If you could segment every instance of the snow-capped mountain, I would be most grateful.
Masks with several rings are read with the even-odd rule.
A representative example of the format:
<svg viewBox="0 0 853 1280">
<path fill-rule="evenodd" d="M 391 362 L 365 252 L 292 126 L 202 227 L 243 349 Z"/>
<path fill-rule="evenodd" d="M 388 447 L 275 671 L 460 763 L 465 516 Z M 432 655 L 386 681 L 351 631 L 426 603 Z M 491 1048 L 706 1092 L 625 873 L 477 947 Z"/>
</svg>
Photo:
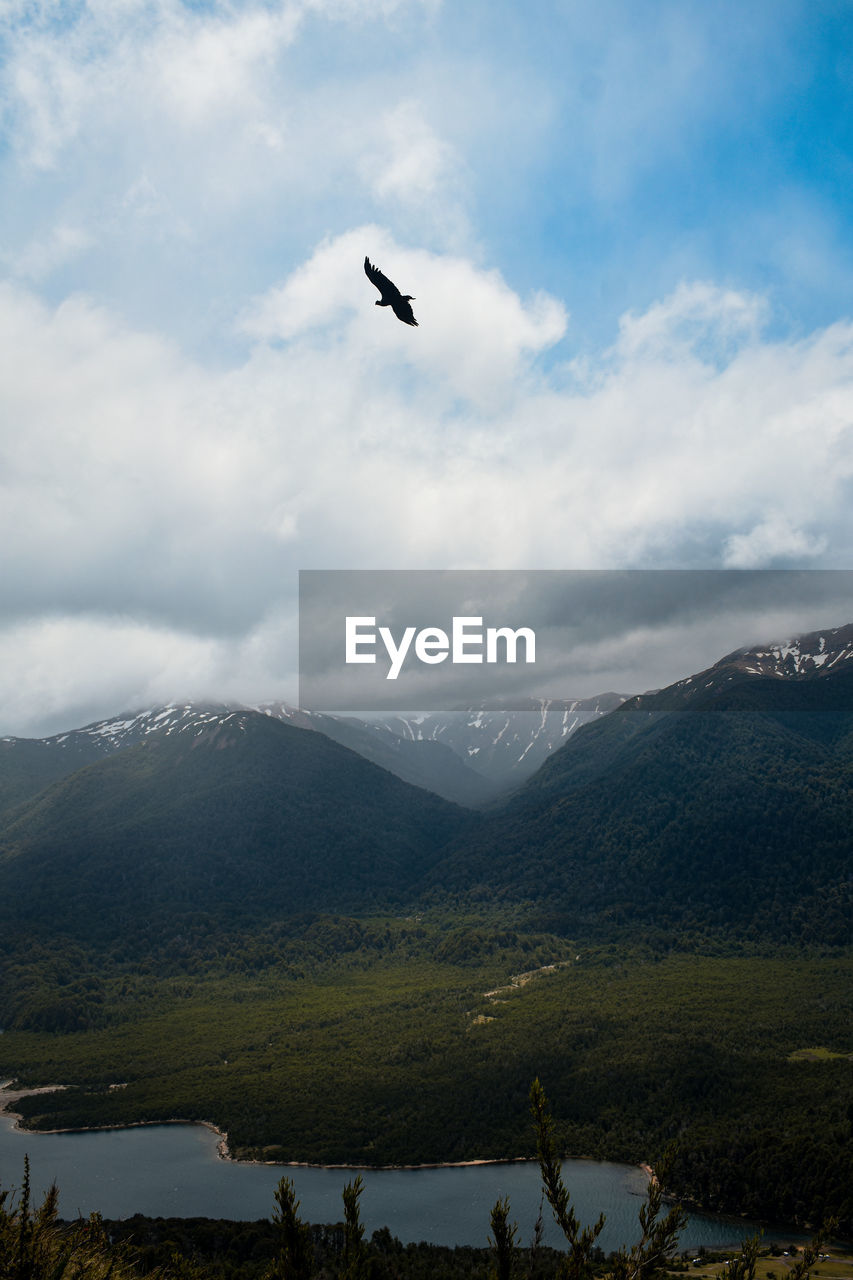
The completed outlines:
<svg viewBox="0 0 853 1280">
<path fill-rule="evenodd" d="M 479 806 L 525 781 L 583 725 L 603 717 L 627 701 L 624 695 L 611 693 L 577 700 L 537 700 L 509 709 L 474 707 L 450 713 L 388 717 L 370 722 L 300 710 L 283 703 L 267 703 L 251 709 L 232 704 L 182 703 L 129 712 L 43 739 L 0 738 L 0 808 L 8 809 L 55 780 L 149 738 L 195 737 L 254 710 L 302 729 L 321 733 L 410 783 L 467 806 Z M 754 675 L 790 680 L 820 679 L 853 661 L 853 624 L 808 633 L 787 641 L 743 648 L 726 655 L 711 667 L 656 693 L 642 694 L 632 700 L 639 707 L 658 705 L 662 698 L 684 704 Z"/>
<path fill-rule="evenodd" d="M 240 708 L 186 703 L 126 713 L 90 724 L 81 728 L 39 739 L 0 737 L 0 810 L 7 810 L 49 784 L 100 761 L 116 752 L 152 737 L 182 735 L 198 736 L 206 728 L 215 727 L 240 713 Z"/>
<path fill-rule="evenodd" d="M 233 723 L 248 713 L 258 711 L 302 729 L 319 732 L 406 781 L 455 802 L 476 807 L 492 799 L 498 790 L 448 747 L 438 742 L 414 742 L 392 734 L 380 735 L 358 720 L 303 711 L 278 702 L 252 708 L 232 704 L 180 703 L 120 714 L 80 728 L 41 739 L 0 738 L 0 805 L 13 803 L 31 793 L 37 784 L 44 785 L 121 750 L 154 738 L 191 738 Z"/>
<path fill-rule="evenodd" d="M 839 627 L 815 631 L 781 642 L 773 642 L 735 650 L 705 670 L 671 685 L 663 692 L 670 697 L 685 702 L 749 676 L 759 676 L 780 679 L 802 679 L 819 678 L 840 669 L 853 660 L 853 623 Z M 640 702 L 657 695 L 641 695 Z"/>
<path fill-rule="evenodd" d="M 473 884 L 515 902 L 545 894 L 569 936 L 580 936 L 606 922 L 628 930 L 649 926 L 700 937 L 720 925 L 733 934 L 749 928 L 755 938 L 795 936 L 831 946 L 849 944 L 850 833 L 853 828 L 853 789 L 849 769 L 853 714 L 853 626 L 739 650 L 689 680 L 632 699 L 577 732 L 471 836 L 462 852 L 452 851 L 433 869 L 432 884 L 458 894 Z"/>
<path fill-rule="evenodd" d="M 583 724 L 610 712 L 626 700 L 622 695 L 609 693 L 583 700 L 532 699 L 522 705 L 514 704 L 511 709 L 471 707 L 452 712 L 385 717 L 368 721 L 303 712 L 282 703 L 262 705 L 260 709 L 305 728 L 314 728 L 382 763 L 372 752 L 390 750 L 397 759 L 406 758 L 413 747 L 423 753 L 422 759 L 448 752 L 470 772 L 487 781 L 491 795 L 520 783 L 530 775 Z M 390 762 L 384 766 L 397 771 Z"/>
<path fill-rule="evenodd" d="M 473 707 L 457 712 L 406 717 L 388 717 L 370 725 L 376 735 L 392 734 L 404 739 L 444 743 L 479 773 L 502 787 L 519 783 L 534 773 L 555 750 L 559 749 L 580 726 L 609 713 L 625 701 L 625 695 L 606 693 L 592 698 L 567 700 L 541 699 L 508 709 Z"/>
<path fill-rule="evenodd" d="M 232 704 L 181 703 L 128 712 L 43 739 L 0 738 L 0 802 L 12 803 L 45 783 L 151 738 L 194 737 L 232 720 L 250 709 L 305 730 L 321 733 L 410 783 L 466 806 L 480 806 L 526 778 L 582 724 L 607 712 L 624 701 L 616 694 L 585 700 L 531 702 L 527 708 L 500 711 L 470 709 L 444 715 L 397 718 L 374 722 L 307 711 L 277 701 L 250 708 Z"/>
<path fill-rule="evenodd" d="M 97 758 L 142 741 L 151 734 L 170 736 L 177 734 L 198 735 L 206 727 L 229 719 L 244 708 L 232 705 L 186 703 L 121 714 L 77 729 L 38 740 L 46 745 L 64 749 L 69 752 L 83 752 Z M 7 743 L 14 739 L 2 739 Z"/>
</svg>

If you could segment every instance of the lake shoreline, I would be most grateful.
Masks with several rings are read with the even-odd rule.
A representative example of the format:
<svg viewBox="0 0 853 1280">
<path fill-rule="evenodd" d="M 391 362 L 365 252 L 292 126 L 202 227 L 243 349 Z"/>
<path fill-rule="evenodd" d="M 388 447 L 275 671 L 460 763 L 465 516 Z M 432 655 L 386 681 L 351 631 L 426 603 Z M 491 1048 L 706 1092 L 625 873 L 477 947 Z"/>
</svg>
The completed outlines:
<svg viewBox="0 0 853 1280">
<path fill-rule="evenodd" d="M 244 1159 L 232 1153 L 228 1144 L 228 1134 L 211 1121 L 176 1117 L 163 1119 L 41 1129 L 28 1127 L 14 1105 L 21 1098 L 58 1091 L 68 1086 L 47 1086 L 13 1089 L 9 1081 L 0 1083 L 0 1119 L 8 1118 L 10 1130 L 29 1135 L 49 1137 L 76 1134 L 118 1133 L 138 1129 L 201 1127 L 213 1135 L 215 1142 L 215 1157 L 208 1146 L 206 1159 L 214 1165 L 224 1164 L 234 1168 L 279 1169 L 284 1177 L 292 1169 L 295 1178 L 300 1170 L 308 1173 L 337 1172 L 344 1175 L 417 1172 L 424 1173 L 504 1166 L 537 1168 L 536 1157 L 514 1156 L 477 1158 L 467 1160 L 423 1163 L 374 1164 L 334 1162 L 324 1163 L 295 1160 Z M 638 1200 L 643 1198 L 647 1182 L 655 1177 L 654 1169 L 647 1161 L 636 1164 L 587 1156 L 566 1158 L 567 1163 L 617 1168 L 635 1177 L 627 1193 Z M 681 1199 L 680 1203 L 689 1212 L 728 1222 L 733 1230 L 724 1247 L 734 1247 L 743 1233 L 738 1224 L 743 1215 L 712 1210 L 700 1204 Z M 780 1228 L 775 1222 L 771 1228 L 775 1239 L 787 1238 L 800 1233 L 794 1225 Z M 665 1200 L 673 1202 L 677 1199 L 665 1194 Z M 639 1172 L 643 1174 L 643 1183 L 636 1177 Z"/>
<path fill-rule="evenodd" d="M 249 1166 L 335 1170 L 410 1171 L 433 1169 L 451 1169 L 503 1164 L 536 1163 L 535 1157 L 515 1156 L 469 1159 L 464 1161 L 374 1165 L 351 1163 L 318 1163 L 307 1161 L 265 1160 L 239 1157 L 230 1150 L 227 1133 L 211 1121 L 173 1117 L 167 1119 L 149 1120 L 44 1129 L 31 1128 L 23 1123 L 24 1116 L 13 1109 L 13 1104 L 21 1098 L 62 1091 L 69 1086 L 56 1085 L 16 1089 L 10 1087 L 13 1082 L 0 1083 L 0 1114 L 15 1118 L 15 1128 L 23 1132 L 48 1135 L 115 1131 L 163 1125 L 197 1125 L 213 1133 L 217 1139 L 217 1157 L 232 1164 Z M 625 1167 L 642 1170 L 650 1180 L 656 1175 L 648 1163 Z M 571 1159 L 594 1161 L 595 1157 L 579 1156 Z M 599 1161 L 610 1164 L 625 1164 L 620 1161 Z"/>
</svg>

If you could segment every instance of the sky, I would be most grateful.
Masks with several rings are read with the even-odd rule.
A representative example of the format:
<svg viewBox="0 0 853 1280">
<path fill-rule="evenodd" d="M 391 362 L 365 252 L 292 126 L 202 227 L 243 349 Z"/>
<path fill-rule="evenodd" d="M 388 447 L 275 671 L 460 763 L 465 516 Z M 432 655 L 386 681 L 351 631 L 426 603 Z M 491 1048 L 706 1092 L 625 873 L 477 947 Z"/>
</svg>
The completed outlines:
<svg viewBox="0 0 853 1280">
<path fill-rule="evenodd" d="M 296 697 L 299 569 L 850 569 L 853 525 L 853 5 L 818 0 L 530 0 L 36 0 L 0 0 L 0 733 L 46 735 L 119 711 L 190 698 L 254 701 Z M 365 254 L 410 295 L 420 327 L 400 325 L 363 275 Z M 682 638 L 672 641 L 672 680 L 701 666 Z M 791 626 L 833 626 L 853 620 L 850 611 L 791 617 Z M 758 614 L 728 648 L 766 639 Z"/>
</svg>

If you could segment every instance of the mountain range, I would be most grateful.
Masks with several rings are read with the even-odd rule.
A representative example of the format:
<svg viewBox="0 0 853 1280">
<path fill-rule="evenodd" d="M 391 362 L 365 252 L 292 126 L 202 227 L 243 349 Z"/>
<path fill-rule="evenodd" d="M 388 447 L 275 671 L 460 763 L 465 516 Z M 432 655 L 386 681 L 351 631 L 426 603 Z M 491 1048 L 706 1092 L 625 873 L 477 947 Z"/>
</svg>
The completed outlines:
<svg viewBox="0 0 853 1280">
<path fill-rule="evenodd" d="M 404 780 L 464 806 L 479 807 L 520 784 L 581 725 L 612 710 L 624 700 L 620 695 L 609 694 L 582 700 L 534 700 L 506 711 L 474 707 L 447 714 L 367 721 L 299 709 L 282 702 L 264 703 L 252 708 L 236 704 L 188 703 L 127 712 L 43 739 L 0 738 L 0 812 L 37 792 L 45 785 L 118 751 L 156 736 L 194 734 L 235 711 L 255 710 L 295 727 L 321 733 Z"/>
<path fill-rule="evenodd" d="M 513 703 L 509 708 L 472 706 L 455 713 L 389 717 L 370 726 L 378 736 L 393 736 L 407 742 L 435 743 L 449 748 L 472 769 L 502 791 L 515 788 L 531 775 L 583 725 L 606 715 L 625 701 L 625 695 L 606 693 L 585 699 L 532 699 Z"/>
<path fill-rule="evenodd" d="M 542 703 L 526 712 L 463 712 L 454 723 L 433 716 L 375 725 L 334 717 L 312 717 L 272 703 L 260 709 L 184 705 L 129 715 L 43 740 L 7 739 L 0 742 L 0 912 L 8 919 L 95 936 L 163 936 L 193 916 L 247 924 L 308 911 L 377 910 L 447 895 L 528 904 L 561 930 L 662 927 L 753 930 L 784 927 L 793 935 L 841 941 L 849 924 L 849 867 L 853 809 L 853 625 L 729 654 L 709 669 L 657 692 L 625 700 L 615 695 L 585 703 Z M 542 766 L 508 798 L 479 815 L 411 782 L 435 769 L 471 788 L 466 803 L 482 803 L 460 749 L 472 760 L 493 754 L 493 774 L 520 776 L 521 762 L 537 753 Z"/>
</svg>

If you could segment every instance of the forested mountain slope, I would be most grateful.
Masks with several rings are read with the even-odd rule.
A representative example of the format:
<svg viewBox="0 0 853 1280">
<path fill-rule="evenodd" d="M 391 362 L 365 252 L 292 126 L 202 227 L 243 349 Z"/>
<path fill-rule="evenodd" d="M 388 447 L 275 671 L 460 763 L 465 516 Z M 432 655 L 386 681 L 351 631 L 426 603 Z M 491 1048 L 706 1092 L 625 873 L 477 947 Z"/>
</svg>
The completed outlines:
<svg viewBox="0 0 853 1280">
<path fill-rule="evenodd" d="M 728 659 L 710 671 L 654 694 L 632 699 L 607 717 L 583 727 L 471 841 L 461 843 L 429 875 L 435 889 L 545 903 L 551 923 L 570 931 L 614 926 L 736 930 L 746 939 L 769 927 L 784 929 L 784 936 L 840 943 L 848 939 L 850 918 L 850 870 L 853 829 L 853 662 L 814 667 L 799 675 L 761 674 Z"/>
<path fill-rule="evenodd" d="M 92 938 L 179 930 L 181 920 L 207 913 L 212 920 L 252 926 L 274 917 L 311 910 L 364 909 L 402 900 L 448 840 L 476 818 L 431 793 L 410 786 L 320 734 L 308 733 L 256 712 L 242 711 L 216 716 L 191 735 L 154 735 L 58 781 L 18 810 L 0 833 L 0 913 L 7 918 Z"/>
</svg>

